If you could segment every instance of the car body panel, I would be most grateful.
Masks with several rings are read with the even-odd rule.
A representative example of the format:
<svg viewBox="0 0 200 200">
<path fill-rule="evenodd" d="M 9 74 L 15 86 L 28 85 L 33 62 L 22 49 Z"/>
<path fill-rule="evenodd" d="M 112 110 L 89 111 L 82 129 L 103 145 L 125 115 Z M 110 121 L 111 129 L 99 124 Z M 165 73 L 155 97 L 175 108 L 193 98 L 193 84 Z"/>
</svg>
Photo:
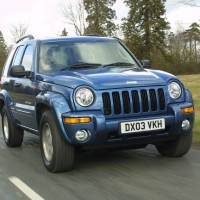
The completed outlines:
<svg viewBox="0 0 200 200">
<path fill-rule="evenodd" d="M 194 113 L 182 114 L 181 108 L 193 106 L 193 100 L 190 92 L 184 86 L 178 78 L 173 75 L 163 71 L 147 69 L 142 68 L 141 64 L 127 48 L 119 42 L 135 62 L 138 68 L 122 67 L 116 66 L 112 67 L 101 65 L 93 68 L 79 69 L 67 69 L 60 71 L 43 73 L 39 72 L 40 44 L 54 43 L 83 42 L 89 41 L 94 42 L 118 42 L 117 40 L 111 38 L 97 37 L 64 37 L 64 38 L 37 40 L 27 40 L 16 45 L 15 50 L 19 45 L 24 45 L 24 50 L 27 45 L 33 45 L 33 56 L 32 66 L 29 77 L 18 78 L 9 76 L 9 68 L 11 67 L 13 51 L 5 66 L 1 81 L 2 83 L 2 89 L 0 93 L 0 109 L 4 104 L 9 111 L 11 118 L 16 125 L 26 130 L 39 134 L 40 119 L 42 114 L 45 109 L 49 109 L 52 114 L 61 135 L 69 143 L 81 147 L 114 146 L 120 146 L 155 143 L 163 140 L 167 140 L 180 134 L 187 134 L 191 133 L 194 121 Z M 161 118 L 165 120 L 165 130 L 145 132 L 120 135 L 120 123 L 125 122 L 143 120 L 159 119 Z M 81 88 L 87 88 L 91 90 L 94 96 L 94 101 L 90 106 L 86 107 L 79 105 L 76 100 L 76 92 Z M 178 99 L 173 99 L 169 96 L 168 85 L 173 81 L 179 84 L 182 92 Z M 67 117 L 71 118 L 76 117 L 89 117 L 92 121 L 88 123 L 72 124 L 68 124 L 63 121 Z M 75 135 L 78 130 L 87 130 L 89 134 L 88 140 L 82 142 L 76 140 Z M 183 119 L 188 119 L 191 123 L 191 129 L 187 132 L 183 131 L 181 126 Z M 132 93 L 137 92 L 139 111 L 135 112 L 133 107 L 134 101 Z M 110 98 L 110 110 L 107 114 L 104 99 L 104 94 Z M 128 111 L 124 108 L 128 101 Z M 159 91 L 162 91 L 162 99 L 159 95 Z M 113 107 L 117 107 L 121 110 L 118 111 Z M 144 103 L 149 104 L 145 107 Z"/>
</svg>

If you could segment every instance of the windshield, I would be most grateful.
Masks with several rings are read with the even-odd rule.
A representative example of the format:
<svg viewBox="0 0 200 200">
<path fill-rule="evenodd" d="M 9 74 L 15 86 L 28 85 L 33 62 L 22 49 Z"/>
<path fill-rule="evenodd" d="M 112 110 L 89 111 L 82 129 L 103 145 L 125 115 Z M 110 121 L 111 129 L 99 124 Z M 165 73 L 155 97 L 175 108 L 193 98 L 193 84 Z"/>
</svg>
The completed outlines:
<svg viewBox="0 0 200 200">
<path fill-rule="evenodd" d="M 39 63 L 39 72 L 47 72 L 61 70 L 78 68 L 80 64 L 81 69 L 84 69 L 84 66 L 87 70 L 89 67 L 94 68 L 104 66 L 116 67 L 123 67 L 123 64 L 130 67 L 138 67 L 138 65 L 132 57 L 120 43 L 116 41 L 98 41 L 70 42 L 64 41 L 66 42 L 50 43 L 45 43 L 41 44 L 40 50 Z M 116 66 L 115 65 L 116 62 Z"/>
</svg>

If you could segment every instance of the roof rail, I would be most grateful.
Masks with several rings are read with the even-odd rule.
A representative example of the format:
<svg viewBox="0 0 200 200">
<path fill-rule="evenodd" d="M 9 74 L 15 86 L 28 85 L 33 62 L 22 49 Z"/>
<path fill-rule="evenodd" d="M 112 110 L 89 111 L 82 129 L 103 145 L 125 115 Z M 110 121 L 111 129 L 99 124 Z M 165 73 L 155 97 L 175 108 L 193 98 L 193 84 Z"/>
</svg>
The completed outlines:
<svg viewBox="0 0 200 200">
<path fill-rule="evenodd" d="M 99 37 L 105 37 L 103 35 L 96 33 L 92 33 L 88 34 L 85 34 L 85 36 L 93 36 L 96 37 L 94 36 Z"/>
<path fill-rule="evenodd" d="M 35 38 L 31 35 L 26 35 L 28 36 L 25 36 L 19 39 L 16 43 L 18 43 L 23 40 L 27 38 L 29 39 L 33 39 Z"/>
</svg>

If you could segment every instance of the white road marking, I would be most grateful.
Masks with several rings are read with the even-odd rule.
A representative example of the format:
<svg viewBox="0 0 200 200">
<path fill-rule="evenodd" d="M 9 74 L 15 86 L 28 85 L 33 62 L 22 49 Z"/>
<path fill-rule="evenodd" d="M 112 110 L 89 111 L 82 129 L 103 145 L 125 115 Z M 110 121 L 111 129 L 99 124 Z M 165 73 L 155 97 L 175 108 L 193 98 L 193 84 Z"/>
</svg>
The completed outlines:
<svg viewBox="0 0 200 200">
<path fill-rule="evenodd" d="M 31 188 L 18 178 L 16 177 L 9 177 L 8 179 L 18 188 L 27 196 L 32 200 L 44 200 L 43 198 L 34 191 Z"/>
</svg>

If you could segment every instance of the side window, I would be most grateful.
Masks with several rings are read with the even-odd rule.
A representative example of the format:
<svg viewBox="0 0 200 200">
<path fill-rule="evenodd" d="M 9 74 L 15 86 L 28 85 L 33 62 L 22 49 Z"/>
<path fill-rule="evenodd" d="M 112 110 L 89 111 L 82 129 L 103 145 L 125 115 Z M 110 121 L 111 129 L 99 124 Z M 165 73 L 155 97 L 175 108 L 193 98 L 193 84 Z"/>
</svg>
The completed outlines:
<svg viewBox="0 0 200 200">
<path fill-rule="evenodd" d="M 26 48 L 22 61 L 22 63 L 21 63 L 25 68 L 26 71 L 31 71 L 33 54 L 33 47 L 30 45 L 29 44 Z"/>
<path fill-rule="evenodd" d="M 12 62 L 12 66 L 15 65 L 20 65 L 22 56 L 23 55 L 24 47 L 25 46 L 19 46 L 16 51 Z"/>
</svg>

